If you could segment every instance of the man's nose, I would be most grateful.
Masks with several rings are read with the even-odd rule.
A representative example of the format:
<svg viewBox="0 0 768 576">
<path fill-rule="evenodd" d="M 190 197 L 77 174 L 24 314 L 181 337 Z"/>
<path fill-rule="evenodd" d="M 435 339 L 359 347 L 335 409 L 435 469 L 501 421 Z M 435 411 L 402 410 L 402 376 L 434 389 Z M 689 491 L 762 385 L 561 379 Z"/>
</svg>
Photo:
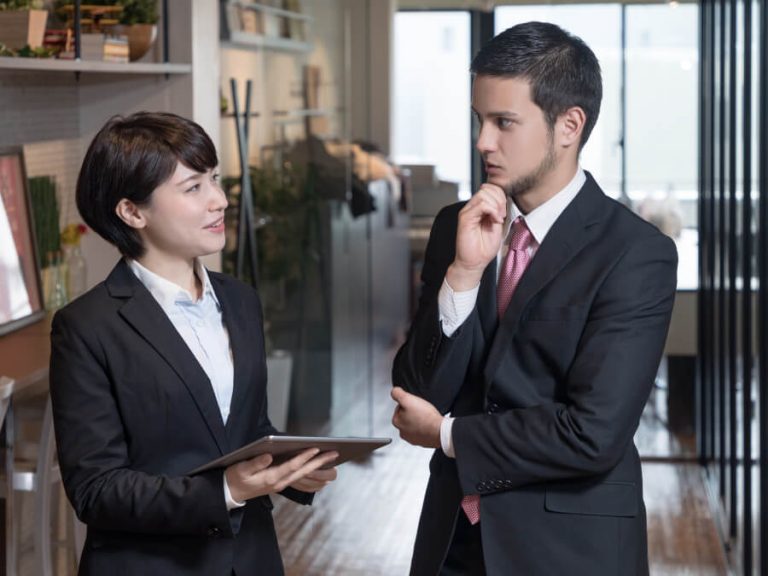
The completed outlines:
<svg viewBox="0 0 768 576">
<path fill-rule="evenodd" d="M 476 144 L 476 148 L 481 154 L 484 153 L 494 151 L 496 146 L 495 132 L 490 125 L 482 124 L 480 128 Z"/>
</svg>

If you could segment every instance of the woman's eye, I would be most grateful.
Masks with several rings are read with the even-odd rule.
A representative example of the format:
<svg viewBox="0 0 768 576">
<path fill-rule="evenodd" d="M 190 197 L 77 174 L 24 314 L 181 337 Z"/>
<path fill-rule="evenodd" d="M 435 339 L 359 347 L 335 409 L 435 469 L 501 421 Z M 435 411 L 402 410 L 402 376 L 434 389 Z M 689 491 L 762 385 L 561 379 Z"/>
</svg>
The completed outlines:
<svg viewBox="0 0 768 576">
<path fill-rule="evenodd" d="M 196 184 L 188 189 L 187 188 L 187 192 L 195 192 L 199 190 L 200 189 L 200 185 L 198 184 Z"/>
</svg>

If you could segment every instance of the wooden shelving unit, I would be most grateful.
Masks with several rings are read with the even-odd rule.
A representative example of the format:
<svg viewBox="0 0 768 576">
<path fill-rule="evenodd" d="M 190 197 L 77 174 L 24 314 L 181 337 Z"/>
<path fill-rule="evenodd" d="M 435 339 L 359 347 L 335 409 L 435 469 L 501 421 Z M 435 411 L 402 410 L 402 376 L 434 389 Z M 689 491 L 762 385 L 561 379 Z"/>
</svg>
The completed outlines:
<svg viewBox="0 0 768 576">
<path fill-rule="evenodd" d="M 235 48 L 241 48 L 255 50 L 270 50 L 303 53 L 308 53 L 313 49 L 313 45 L 308 42 L 303 42 L 285 38 L 262 35 L 239 31 L 232 31 L 228 40 L 223 45 Z"/>
<path fill-rule="evenodd" d="M 313 43 L 303 40 L 283 37 L 266 31 L 271 27 L 266 24 L 266 19 L 274 19 L 283 18 L 300 22 L 306 26 L 314 20 L 309 16 L 301 13 L 256 3 L 248 3 L 230 0 L 224 6 L 224 11 L 222 15 L 222 40 L 224 45 L 229 47 L 254 50 L 269 50 L 302 53 L 307 53 L 313 50 Z M 261 23 L 265 31 L 261 33 L 239 29 L 241 22 L 234 22 L 238 10 L 257 12 L 262 19 Z M 274 33 L 274 21 L 272 28 Z M 305 35 L 307 31 L 305 27 L 304 31 Z"/>
<path fill-rule="evenodd" d="M 160 63 L 119 63 L 91 60 L 61 60 L 53 58 L 40 59 L 34 58 L 0 57 L 0 70 L 19 70 L 57 72 L 75 72 L 119 74 L 191 74 L 192 68 L 191 64 Z"/>
</svg>

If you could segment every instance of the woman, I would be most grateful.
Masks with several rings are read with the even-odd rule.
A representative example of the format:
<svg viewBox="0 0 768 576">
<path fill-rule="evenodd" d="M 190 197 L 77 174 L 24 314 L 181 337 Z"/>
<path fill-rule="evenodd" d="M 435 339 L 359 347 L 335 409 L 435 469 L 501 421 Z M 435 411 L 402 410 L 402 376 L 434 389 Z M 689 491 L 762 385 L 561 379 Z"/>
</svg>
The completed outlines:
<svg viewBox="0 0 768 576">
<path fill-rule="evenodd" d="M 271 515 L 270 494 L 277 493 L 307 505 L 315 492 L 337 477 L 335 469 L 322 470 L 337 454 L 308 450 L 281 465 L 273 465 L 267 454 L 226 468 L 190 475 L 192 469 L 262 436 L 276 432 L 267 418 L 266 369 L 260 301 L 254 289 L 227 276 L 205 270 L 198 258 L 223 249 L 226 198 L 218 182 L 217 155 L 211 140 L 197 124 L 170 113 L 142 113 L 111 119 L 95 137 L 86 154 L 77 183 L 77 206 L 86 223 L 121 252 L 123 257 L 104 281 L 57 313 L 53 320 L 50 380 L 57 445 L 64 486 L 78 517 L 89 527 L 78 573 L 101 575 L 269 575 L 284 573 Z"/>
</svg>

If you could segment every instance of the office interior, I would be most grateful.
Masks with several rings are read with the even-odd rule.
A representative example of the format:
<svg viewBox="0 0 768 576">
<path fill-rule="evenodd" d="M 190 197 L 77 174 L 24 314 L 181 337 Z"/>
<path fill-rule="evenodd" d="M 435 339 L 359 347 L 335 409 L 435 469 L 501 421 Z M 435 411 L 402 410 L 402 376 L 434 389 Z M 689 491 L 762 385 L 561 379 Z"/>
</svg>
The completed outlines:
<svg viewBox="0 0 768 576">
<path fill-rule="evenodd" d="M 600 60 L 605 85 L 601 116 L 580 161 L 607 192 L 673 237 L 679 253 L 678 290 L 664 357 L 635 440 L 643 460 L 651 574 L 768 574 L 768 214 L 766 118 L 766 4 L 764 0 L 554 2 L 467 0 L 319 0 L 271 1 L 158 0 L 157 36 L 139 60 L 23 58 L 0 51 L 0 168 L 19 174 L 15 184 L 3 181 L 6 212 L 11 201 L 37 247 L 26 246 L 28 304 L 18 314 L 0 310 L 0 412 L 3 418 L 2 571 L 27 575 L 75 574 L 83 527 L 74 522 L 57 474 L 47 390 L 50 317 L 53 309 L 105 278 L 120 255 L 93 232 L 84 230 L 73 198 L 77 174 L 88 143 L 109 116 L 144 110 L 169 111 L 191 118 L 206 130 L 218 148 L 223 185 L 229 198 L 225 252 L 205 258 L 208 268 L 233 274 L 258 287 L 264 308 L 271 420 L 287 433 L 392 437 L 394 442 L 366 460 L 343 465 L 339 479 L 311 508 L 300 509 L 275 497 L 275 518 L 287 575 L 406 575 L 428 469 L 429 451 L 405 444 L 391 425 L 390 366 L 419 296 L 419 273 L 432 220 L 441 207 L 470 196 L 482 180 L 482 166 L 472 146 L 478 129 L 470 111 L 470 59 L 484 42 L 516 22 L 550 20 L 586 40 Z M 3 259 L 24 258 L 17 238 L 8 234 L 0 245 Z M 42 209 L 53 222 L 53 234 L 39 223 Z"/>
</svg>

